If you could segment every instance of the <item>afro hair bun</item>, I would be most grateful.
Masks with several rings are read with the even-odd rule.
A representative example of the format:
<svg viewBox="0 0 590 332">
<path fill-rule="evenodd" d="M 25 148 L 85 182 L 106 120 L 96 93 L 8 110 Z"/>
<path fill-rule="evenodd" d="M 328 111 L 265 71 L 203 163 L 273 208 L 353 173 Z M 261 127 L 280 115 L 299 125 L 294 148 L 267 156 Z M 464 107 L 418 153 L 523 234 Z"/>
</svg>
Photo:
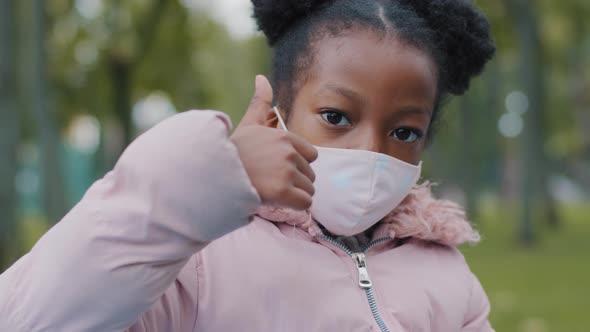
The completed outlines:
<svg viewBox="0 0 590 332">
<path fill-rule="evenodd" d="M 451 94 L 461 95 L 468 89 L 471 78 L 481 73 L 486 63 L 493 58 L 496 48 L 490 32 L 490 25 L 488 20 L 473 6 L 469 0 L 393 0 L 413 10 L 426 21 L 430 29 L 435 32 L 438 46 L 445 56 L 444 70 L 447 78 L 447 88 Z"/>
<path fill-rule="evenodd" d="M 271 46 L 275 44 L 285 31 L 300 19 L 307 16 L 319 8 L 325 6 L 335 0 L 252 0 L 254 11 L 254 18 L 256 19 L 259 29 L 266 35 L 268 42 Z"/>
<path fill-rule="evenodd" d="M 461 95 L 468 89 L 471 78 L 481 73 L 486 63 L 493 58 L 495 51 L 495 45 L 491 36 L 489 20 L 472 4 L 471 0 L 355 0 L 360 1 L 373 1 L 377 4 L 384 5 L 398 5 L 413 12 L 425 22 L 427 28 L 431 31 L 434 45 L 438 54 L 442 56 L 440 66 L 445 92 L 457 95 Z M 254 11 L 254 16 L 261 31 L 266 35 L 269 45 L 274 46 L 287 30 L 301 20 L 325 8 L 344 0 L 252 0 Z"/>
</svg>

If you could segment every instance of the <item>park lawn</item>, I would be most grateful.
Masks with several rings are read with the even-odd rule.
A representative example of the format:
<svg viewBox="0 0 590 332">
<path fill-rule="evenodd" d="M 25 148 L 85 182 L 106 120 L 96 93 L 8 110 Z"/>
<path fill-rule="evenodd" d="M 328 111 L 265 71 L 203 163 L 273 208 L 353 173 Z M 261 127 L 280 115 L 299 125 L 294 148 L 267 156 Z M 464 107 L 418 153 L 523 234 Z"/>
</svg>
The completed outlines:
<svg viewBox="0 0 590 332">
<path fill-rule="evenodd" d="M 496 331 L 541 332 L 590 332 L 590 326 L 590 228 L 590 205 L 579 204 L 560 208 L 559 212 L 562 219 L 562 226 L 555 230 L 545 225 L 535 225 L 537 242 L 531 248 L 520 245 L 516 242 L 514 213 L 509 213 L 510 209 L 504 211 L 503 215 L 495 210 L 482 213 L 480 228 L 484 238 L 478 246 L 461 248 L 474 272 L 478 276 L 489 296 L 492 306 L 491 321 Z"/>
<path fill-rule="evenodd" d="M 483 241 L 475 246 L 465 246 L 461 248 L 474 272 L 479 278 L 487 292 L 492 305 L 491 321 L 497 332 L 590 332 L 590 257 L 590 204 L 581 204 L 559 208 L 563 223 L 556 231 L 545 225 L 535 225 L 537 241 L 535 245 L 527 247 L 518 244 L 515 233 L 516 214 L 514 209 L 483 209 L 478 227 L 483 235 Z M 24 243 L 29 249 L 48 228 L 42 218 L 28 218 L 21 224 Z"/>
</svg>

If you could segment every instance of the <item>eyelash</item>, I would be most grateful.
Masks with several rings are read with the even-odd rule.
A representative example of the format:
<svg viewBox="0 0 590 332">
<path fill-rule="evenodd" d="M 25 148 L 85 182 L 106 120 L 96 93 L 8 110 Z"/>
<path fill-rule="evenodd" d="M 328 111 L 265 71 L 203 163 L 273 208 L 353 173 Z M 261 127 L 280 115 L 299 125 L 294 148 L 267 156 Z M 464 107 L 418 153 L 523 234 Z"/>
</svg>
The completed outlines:
<svg viewBox="0 0 590 332">
<path fill-rule="evenodd" d="M 332 110 L 325 110 L 320 113 L 322 117 L 328 124 L 339 127 L 345 127 L 350 125 L 352 123 L 351 122 L 346 115 L 340 112 Z M 330 114 L 335 114 L 340 116 L 348 122 L 348 124 L 344 125 L 340 125 L 331 123 L 327 118 L 327 114 L 328 116 Z"/>
<path fill-rule="evenodd" d="M 402 127 L 395 130 L 390 135 L 395 139 L 401 142 L 408 143 L 413 143 L 421 139 L 423 135 L 422 131 L 414 128 Z M 332 110 L 325 110 L 321 112 L 322 119 L 331 125 L 338 127 L 345 127 L 351 124 L 350 120 L 348 119 L 346 115 L 340 112 Z M 336 114 L 340 116 L 349 123 L 346 125 L 340 125 L 331 123 L 326 116 L 329 114 Z M 397 133 L 402 130 L 410 131 L 410 134 L 416 136 L 410 141 L 403 140 L 397 137 Z"/>
<path fill-rule="evenodd" d="M 404 127 L 396 129 L 392 132 L 392 136 L 396 139 L 401 142 L 408 143 L 413 143 L 419 140 L 423 137 L 423 135 L 422 131 L 412 128 Z M 408 131 L 416 137 L 411 141 L 402 140 L 402 139 L 396 137 L 396 133 L 401 130 L 405 130 Z"/>
</svg>

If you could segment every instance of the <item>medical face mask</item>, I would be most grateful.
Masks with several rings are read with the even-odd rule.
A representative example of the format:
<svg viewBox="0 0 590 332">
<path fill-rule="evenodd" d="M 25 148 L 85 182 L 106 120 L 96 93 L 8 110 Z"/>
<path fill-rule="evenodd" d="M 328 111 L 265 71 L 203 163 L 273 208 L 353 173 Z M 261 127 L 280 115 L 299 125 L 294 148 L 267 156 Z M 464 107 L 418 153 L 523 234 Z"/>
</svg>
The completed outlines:
<svg viewBox="0 0 590 332">
<path fill-rule="evenodd" d="M 318 158 L 310 164 L 317 177 L 314 184 L 315 192 L 310 210 L 312 217 L 332 233 L 336 235 L 350 236 L 363 232 L 378 222 L 400 204 L 416 183 L 421 173 L 421 163 L 416 166 L 384 154 L 370 151 L 319 147 L 315 146 L 318 151 Z M 288 130 L 276 106 L 274 110 L 283 129 Z"/>
</svg>

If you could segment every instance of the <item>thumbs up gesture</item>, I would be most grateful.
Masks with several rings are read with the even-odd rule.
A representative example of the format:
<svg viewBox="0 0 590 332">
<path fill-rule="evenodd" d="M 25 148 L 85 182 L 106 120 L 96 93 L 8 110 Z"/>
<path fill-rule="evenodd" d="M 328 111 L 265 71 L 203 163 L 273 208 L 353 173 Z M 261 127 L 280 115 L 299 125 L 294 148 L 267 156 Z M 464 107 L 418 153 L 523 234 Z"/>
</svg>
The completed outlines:
<svg viewBox="0 0 590 332">
<path fill-rule="evenodd" d="M 289 132 L 276 128 L 276 117 L 271 107 L 273 95 L 272 88 L 266 77 L 259 75 L 256 79 L 256 90 L 248 109 L 242 120 L 230 138 L 237 148 L 240 158 L 251 181 L 261 198 L 263 203 L 301 210 L 307 209 L 311 206 L 314 189 L 313 184 L 315 176 L 309 164 L 317 158 L 317 150 L 301 137 Z"/>
</svg>

